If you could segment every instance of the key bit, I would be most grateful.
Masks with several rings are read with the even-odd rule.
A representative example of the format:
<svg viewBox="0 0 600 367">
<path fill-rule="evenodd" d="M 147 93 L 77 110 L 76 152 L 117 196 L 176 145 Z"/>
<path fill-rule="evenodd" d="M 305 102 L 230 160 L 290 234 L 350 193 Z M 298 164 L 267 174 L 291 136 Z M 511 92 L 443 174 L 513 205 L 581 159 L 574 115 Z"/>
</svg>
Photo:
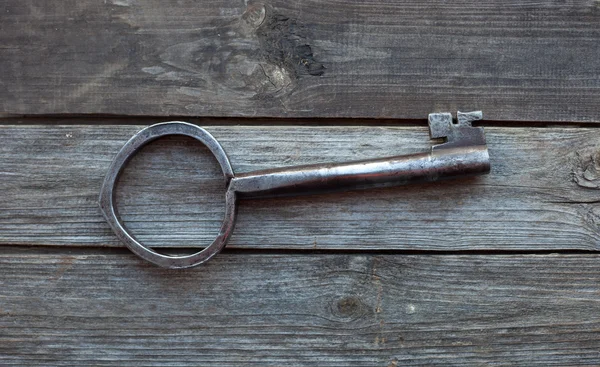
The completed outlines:
<svg viewBox="0 0 600 367">
<path fill-rule="evenodd" d="M 458 111 L 456 122 L 450 113 L 430 113 L 428 119 L 431 139 L 445 138 L 445 143 L 432 146 L 432 151 L 436 151 L 442 149 L 454 148 L 470 146 L 486 146 L 486 141 L 483 128 L 479 127 L 472 127 L 472 122 L 484 119 L 481 111 L 463 112 Z"/>
</svg>

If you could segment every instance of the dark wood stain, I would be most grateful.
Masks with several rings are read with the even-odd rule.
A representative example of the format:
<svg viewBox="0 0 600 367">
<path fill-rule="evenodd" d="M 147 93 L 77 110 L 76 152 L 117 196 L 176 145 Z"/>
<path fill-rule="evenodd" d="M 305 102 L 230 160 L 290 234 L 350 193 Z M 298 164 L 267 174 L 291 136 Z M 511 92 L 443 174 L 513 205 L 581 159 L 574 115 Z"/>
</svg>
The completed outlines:
<svg viewBox="0 0 600 367">
<path fill-rule="evenodd" d="M 322 76 L 326 67 L 321 63 L 315 60 L 312 49 L 307 38 L 304 34 L 307 30 L 295 20 L 282 14 L 273 13 L 273 10 L 269 10 L 266 19 L 256 31 L 266 61 L 271 62 L 282 67 L 292 70 L 297 78 L 303 75 Z"/>
</svg>

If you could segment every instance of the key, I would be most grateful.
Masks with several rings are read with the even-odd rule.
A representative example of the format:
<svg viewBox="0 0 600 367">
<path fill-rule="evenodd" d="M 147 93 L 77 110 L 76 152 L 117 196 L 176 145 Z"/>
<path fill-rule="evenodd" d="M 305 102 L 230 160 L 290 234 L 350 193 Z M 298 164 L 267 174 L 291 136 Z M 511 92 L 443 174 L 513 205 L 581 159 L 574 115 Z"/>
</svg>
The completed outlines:
<svg viewBox="0 0 600 367">
<path fill-rule="evenodd" d="M 340 190 L 350 190 L 399 185 L 485 174 L 490 172 L 490 162 L 483 127 L 472 127 L 472 121 L 482 120 L 482 111 L 465 113 L 459 112 L 455 123 L 450 113 L 431 113 L 428 118 L 431 139 L 444 139 L 443 143 L 434 145 L 427 152 L 343 163 L 333 163 L 309 165 L 263 170 L 235 175 L 227 155 L 217 140 L 204 129 L 186 122 L 168 122 L 156 124 L 143 129 L 131 138 L 122 148 L 110 165 L 101 189 L 99 202 L 102 213 L 119 240 L 138 256 L 159 266 L 173 269 L 193 267 L 206 262 L 221 251 L 225 246 L 234 229 L 237 209 L 237 203 L 239 199 L 310 194 Z M 115 206 L 114 189 L 121 171 L 134 154 L 149 142 L 168 135 L 183 135 L 197 139 L 209 149 L 220 165 L 225 179 L 225 215 L 219 233 L 212 243 L 200 251 L 190 255 L 176 256 L 161 254 L 137 241 L 122 223 Z"/>
</svg>

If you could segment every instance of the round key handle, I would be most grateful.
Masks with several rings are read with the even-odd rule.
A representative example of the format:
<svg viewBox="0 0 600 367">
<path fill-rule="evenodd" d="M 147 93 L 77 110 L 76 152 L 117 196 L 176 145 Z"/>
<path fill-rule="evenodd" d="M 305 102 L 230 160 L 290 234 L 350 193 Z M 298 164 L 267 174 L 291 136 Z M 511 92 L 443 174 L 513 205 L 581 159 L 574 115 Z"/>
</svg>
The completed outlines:
<svg viewBox="0 0 600 367">
<path fill-rule="evenodd" d="M 202 143 L 210 150 L 217 160 L 222 170 L 226 186 L 234 175 L 230 162 L 223 148 L 213 136 L 205 130 L 193 124 L 176 121 L 156 124 L 143 129 L 135 135 L 124 145 L 110 165 L 101 189 L 99 200 L 101 210 L 108 223 L 118 238 L 123 243 L 134 253 L 140 257 L 159 266 L 167 268 L 186 268 L 195 266 L 207 261 L 223 249 L 234 228 L 236 216 L 236 192 L 228 189 L 225 193 L 225 215 L 219 233 L 212 243 L 200 251 L 190 255 L 180 256 L 174 256 L 161 254 L 139 242 L 128 230 L 124 225 L 118 213 L 115 203 L 115 187 L 118 179 L 124 167 L 133 156 L 145 145 L 159 138 L 170 135 L 179 135 L 191 137 Z"/>
</svg>

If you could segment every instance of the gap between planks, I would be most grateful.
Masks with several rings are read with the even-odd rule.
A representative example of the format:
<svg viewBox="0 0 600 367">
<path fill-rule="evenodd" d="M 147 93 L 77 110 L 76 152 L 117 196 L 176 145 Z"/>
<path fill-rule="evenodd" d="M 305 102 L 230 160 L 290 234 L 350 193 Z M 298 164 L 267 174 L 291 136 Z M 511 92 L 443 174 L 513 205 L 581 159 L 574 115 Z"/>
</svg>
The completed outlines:
<svg viewBox="0 0 600 367">
<path fill-rule="evenodd" d="M 592 250 L 467 250 L 442 251 L 430 250 L 406 250 L 398 249 L 394 250 L 376 249 L 361 250 L 357 249 L 318 250 L 310 249 L 244 248 L 236 247 L 230 248 L 226 247 L 219 253 L 231 256 L 262 255 L 269 256 L 275 256 L 284 255 L 293 256 L 336 255 L 364 255 L 375 256 L 382 255 L 423 256 L 477 256 L 546 255 L 598 255 L 598 251 Z M 75 256 L 96 255 L 132 255 L 131 251 L 123 247 L 105 247 L 71 246 L 17 245 L 6 243 L 0 243 L 3 255 L 20 255 L 24 254 L 33 255 L 71 255 Z M 167 252 L 171 254 L 182 254 L 196 252 L 199 248 L 191 248 L 180 247 L 162 249 L 161 252 Z"/>
<path fill-rule="evenodd" d="M 420 119 L 358 118 L 261 118 L 239 117 L 209 117 L 187 116 L 142 116 L 92 115 L 66 114 L 62 115 L 44 115 L 0 116 L 0 125 L 97 125 L 123 125 L 130 126 L 149 125 L 162 122 L 175 121 L 183 121 L 202 126 L 333 126 L 363 126 L 367 127 L 388 126 L 427 126 L 427 115 Z M 599 122 L 540 121 L 517 121 L 489 120 L 485 118 L 484 110 L 484 120 L 474 122 L 473 126 L 492 127 L 523 128 L 539 127 L 600 128 Z M 457 111 L 436 111 L 440 112 L 450 112 L 455 116 Z"/>
</svg>

